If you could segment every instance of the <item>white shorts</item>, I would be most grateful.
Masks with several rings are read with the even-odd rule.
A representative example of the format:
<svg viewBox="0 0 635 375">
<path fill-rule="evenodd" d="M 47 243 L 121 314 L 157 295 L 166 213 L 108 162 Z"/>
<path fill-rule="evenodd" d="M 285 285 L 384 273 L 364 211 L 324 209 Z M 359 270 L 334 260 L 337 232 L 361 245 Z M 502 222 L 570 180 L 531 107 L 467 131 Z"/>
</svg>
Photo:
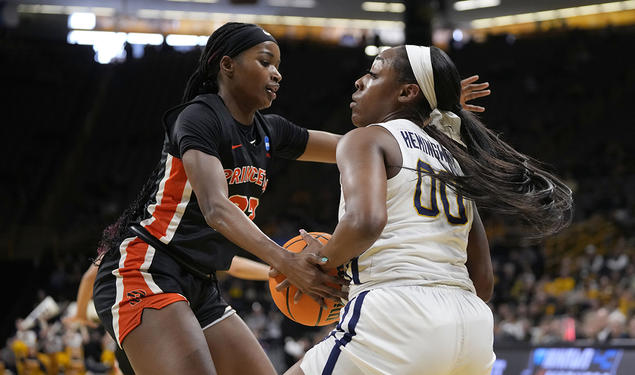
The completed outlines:
<svg viewBox="0 0 635 375">
<path fill-rule="evenodd" d="M 479 298 L 471 292 L 456 287 L 434 286 L 400 286 L 375 289 L 358 294 L 341 310 L 339 324 L 326 338 L 308 351 L 302 360 L 301 367 L 306 375 L 356 374 L 417 375 L 490 375 L 495 358 L 493 350 L 493 317 L 490 308 Z"/>
</svg>

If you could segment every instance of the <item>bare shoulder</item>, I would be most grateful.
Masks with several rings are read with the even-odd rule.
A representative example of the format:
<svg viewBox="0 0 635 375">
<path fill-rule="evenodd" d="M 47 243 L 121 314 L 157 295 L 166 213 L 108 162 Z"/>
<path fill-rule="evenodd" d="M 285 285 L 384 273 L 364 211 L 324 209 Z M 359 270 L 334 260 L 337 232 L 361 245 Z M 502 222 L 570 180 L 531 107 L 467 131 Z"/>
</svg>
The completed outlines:
<svg viewBox="0 0 635 375">
<path fill-rule="evenodd" d="M 337 148 L 337 158 L 339 164 L 342 160 L 349 159 L 366 158 L 372 155 L 376 155 L 383 159 L 384 166 L 399 166 L 402 162 L 402 157 L 400 148 L 398 143 L 390 131 L 380 126 L 366 126 L 368 127 L 354 129 L 346 134 L 339 142 Z M 387 170 L 389 178 L 399 172 L 391 170 Z"/>
<path fill-rule="evenodd" d="M 338 144 L 338 150 L 340 147 L 350 148 L 355 147 L 384 146 L 388 145 L 391 140 L 397 145 L 390 131 L 380 126 L 368 126 L 366 127 L 353 129 L 344 135 Z"/>
</svg>

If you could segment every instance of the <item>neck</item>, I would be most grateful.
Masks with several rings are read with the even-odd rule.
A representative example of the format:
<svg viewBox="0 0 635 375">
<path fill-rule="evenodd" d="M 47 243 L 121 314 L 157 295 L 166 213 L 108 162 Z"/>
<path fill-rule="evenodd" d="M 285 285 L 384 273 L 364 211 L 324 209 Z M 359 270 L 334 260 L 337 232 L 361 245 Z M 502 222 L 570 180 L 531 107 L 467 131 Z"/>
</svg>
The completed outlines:
<svg viewBox="0 0 635 375">
<path fill-rule="evenodd" d="M 411 121 L 423 128 L 427 126 L 430 123 L 431 119 L 430 117 L 423 118 L 420 113 L 415 111 L 404 109 L 399 109 L 386 114 L 381 122 L 384 122 L 397 119 L 406 119 Z"/>
<path fill-rule="evenodd" d="M 239 100 L 227 90 L 222 87 L 219 90 L 218 94 L 223 100 L 226 106 L 234 119 L 240 123 L 244 125 L 251 125 L 253 122 L 256 110 L 252 107 L 250 107 L 244 103 Z"/>
</svg>

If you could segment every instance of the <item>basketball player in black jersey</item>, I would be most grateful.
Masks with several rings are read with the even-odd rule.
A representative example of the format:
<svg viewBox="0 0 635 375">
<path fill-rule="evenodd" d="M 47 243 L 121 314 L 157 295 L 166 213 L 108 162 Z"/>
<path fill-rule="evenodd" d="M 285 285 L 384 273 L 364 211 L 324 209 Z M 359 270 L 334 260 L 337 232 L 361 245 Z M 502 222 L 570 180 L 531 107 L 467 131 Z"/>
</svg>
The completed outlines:
<svg viewBox="0 0 635 375">
<path fill-rule="evenodd" d="M 333 163 L 339 135 L 302 128 L 279 116 L 259 114 L 259 110 L 269 107 L 275 98 L 282 78 L 279 72 L 280 51 L 274 38 L 258 26 L 239 23 L 228 23 L 216 30 L 209 39 L 195 71 L 188 81 L 182 105 L 168 111 L 163 119 L 166 135 L 161 161 L 135 203 L 121 216 L 112 234 L 107 233 L 102 240 L 108 250 L 103 255 L 94 288 L 95 307 L 106 329 L 124 349 L 136 374 L 275 374 L 274 368 L 248 327 L 221 298 L 214 272 L 228 269 L 238 247 L 243 248 L 287 276 L 288 280 L 313 298 L 340 297 L 342 292 L 326 286 L 326 282 L 340 282 L 316 267 L 328 260 L 309 253 L 294 254 L 286 251 L 269 238 L 252 222 L 269 180 L 267 173 L 273 156 L 309 161 Z M 467 86 L 464 91 L 473 97 L 487 95 L 482 86 Z"/>
</svg>

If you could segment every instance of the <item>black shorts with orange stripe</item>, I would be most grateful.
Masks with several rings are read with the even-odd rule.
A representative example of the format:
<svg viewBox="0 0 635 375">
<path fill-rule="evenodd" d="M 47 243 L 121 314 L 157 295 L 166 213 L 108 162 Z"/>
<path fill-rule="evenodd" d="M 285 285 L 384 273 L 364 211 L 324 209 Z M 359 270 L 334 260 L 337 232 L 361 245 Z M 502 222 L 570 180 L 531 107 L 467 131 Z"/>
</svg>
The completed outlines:
<svg viewBox="0 0 635 375">
<path fill-rule="evenodd" d="M 106 329 L 120 346 L 128 333 L 141 324 L 141 316 L 144 308 L 160 309 L 174 302 L 188 301 L 203 330 L 235 312 L 222 298 L 216 281 L 198 278 L 186 271 L 167 254 L 149 245 L 137 237 L 127 237 L 118 248 L 105 254 L 101 261 L 97 277 L 94 284 L 94 302 L 98 315 Z"/>
</svg>

